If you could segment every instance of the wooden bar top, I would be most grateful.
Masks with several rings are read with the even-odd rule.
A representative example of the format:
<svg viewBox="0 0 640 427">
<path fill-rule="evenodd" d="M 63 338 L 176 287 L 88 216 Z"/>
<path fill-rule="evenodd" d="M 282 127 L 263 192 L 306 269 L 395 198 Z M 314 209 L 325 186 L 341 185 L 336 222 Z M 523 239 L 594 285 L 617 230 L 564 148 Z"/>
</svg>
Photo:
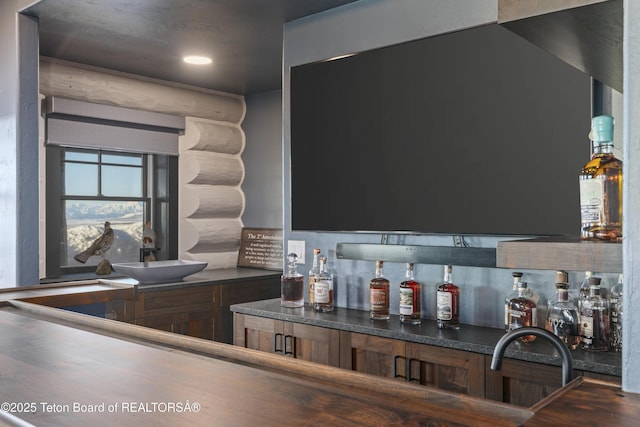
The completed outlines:
<svg viewBox="0 0 640 427">
<path fill-rule="evenodd" d="M 100 301 L 122 299 L 133 299 L 134 295 L 134 289 L 131 285 L 115 284 L 108 284 L 102 283 L 97 280 L 82 281 L 40 285 L 26 287 L 0 288 L 0 301 L 19 300 L 39 304 L 49 305 L 50 306 L 80 304 L 87 304 Z"/>
<path fill-rule="evenodd" d="M 560 425 L 552 421 L 561 416 L 612 425 L 636 425 L 640 412 L 640 398 L 635 395 L 626 396 L 614 387 L 593 384 L 579 379 L 552 399 L 546 399 L 538 408 L 523 408 L 312 363 L 193 338 L 21 302 L 9 302 L 0 307 L 0 368 L 2 409 L 29 423 L 40 426 L 88 426 L 111 425 L 162 426 L 189 425 L 193 426 L 344 425 L 412 425 L 453 426 Z M 602 412 L 587 399 L 598 399 L 609 406 L 609 412 Z M 616 411 L 616 418 L 610 418 L 611 410 Z"/>
</svg>

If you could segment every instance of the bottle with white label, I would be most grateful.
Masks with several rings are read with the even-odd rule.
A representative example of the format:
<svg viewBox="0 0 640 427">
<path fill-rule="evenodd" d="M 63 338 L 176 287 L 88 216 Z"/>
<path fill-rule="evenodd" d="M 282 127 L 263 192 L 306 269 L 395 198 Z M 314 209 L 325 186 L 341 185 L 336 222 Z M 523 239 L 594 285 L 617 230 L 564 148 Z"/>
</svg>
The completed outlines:
<svg viewBox="0 0 640 427">
<path fill-rule="evenodd" d="M 313 249 L 313 258 L 312 267 L 308 274 L 308 287 L 309 303 L 313 308 L 314 304 L 314 285 L 317 276 L 319 272 L 319 261 L 320 249 Z"/>
<path fill-rule="evenodd" d="M 580 313 L 580 331 L 582 338 L 581 348 L 590 351 L 609 351 L 609 337 L 610 325 L 608 303 L 600 295 L 600 285 L 601 279 L 597 277 L 589 277 L 590 289 L 590 297 L 583 302 Z"/>
<path fill-rule="evenodd" d="M 509 330 L 512 330 L 524 327 L 537 327 L 537 308 L 536 303 L 527 296 L 527 282 L 520 282 L 518 286 L 518 295 L 509 301 L 509 318 L 508 320 Z M 535 341 L 536 337 L 535 335 L 528 335 L 520 338 L 520 341 L 527 343 Z"/>
<path fill-rule="evenodd" d="M 407 263 L 405 280 L 400 285 L 400 294 L 399 311 L 401 323 L 410 324 L 421 324 L 421 284 L 415 280 L 413 263 Z"/>
<path fill-rule="evenodd" d="M 452 266 L 447 264 L 444 268 L 444 276 L 443 283 L 437 287 L 437 324 L 439 328 L 448 329 L 459 329 L 459 312 L 460 288 L 452 283 L 451 275 L 452 271 Z"/>
<path fill-rule="evenodd" d="M 390 287 L 390 281 L 384 277 L 382 260 L 378 260 L 376 263 L 375 277 L 370 282 L 370 318 L 374 320 L 388 320 L 390 317 L 389 293 Z"/>
<path fill-rule="evenodd" d="M 322 255 L 319 259 L 319 270 L 314 285 L 314 305 L 313 303 L 314 310 L 322 312 L 330 312 L 334 310 L 333 293 L 333 275 L 327 271 L 327 258 Z"/>
<path fill-rule="evenodd" d="M 591 160 L 584 165 L 579 176 L 581 220 L 581 237 L 585 240 L 601 240 L 620 241 L 622 237 L 622 183 L 623 175 L 622 162 L 613 155 L 613 129 L 614 119 L 610 116 L 602 115 L 593 118 L 591 127 L 590 138 L 593 142 L 593 152 Z"/>
</svg>

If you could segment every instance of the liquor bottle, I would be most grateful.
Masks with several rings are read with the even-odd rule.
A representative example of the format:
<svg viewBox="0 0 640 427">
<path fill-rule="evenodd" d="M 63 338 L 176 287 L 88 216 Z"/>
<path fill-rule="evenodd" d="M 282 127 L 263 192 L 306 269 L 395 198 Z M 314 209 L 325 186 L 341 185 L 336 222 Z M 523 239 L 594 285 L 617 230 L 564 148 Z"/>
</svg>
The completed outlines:
<svg viewBox="0 0 640 427">
<path fill-rule="evenodd" d="M 611 289 L 610 296 L 611 328 L 610 347 L 615 351 L 622 351 L 622 328 L 623 306 L 623 274 L 620 274 L 616 285 Z"/>
<path fill-rule="evenodd" d="M 578 308 L 578 312 L 580 313 L 581 307 L 583 300 L 588 298 L 590 294 L 589 278 L 593 276 L 593 272 L 589 271 L 585 271 L 585 275 L 580 287 L 577 292 L 577 295 L 575 299 L 575 303 Z"/>
<path fill-rule="evenodd" d="M 444 268 L 444 276 L 443 283 L 437 287 L 437 324 L 439 328 L 444 328 L 459 329 L 459 311 L 460 291 L 459 287 L 452 283 L 451 278 L 452 266 L 447 264 Z"/>
<path fill-rule="evenodd" d="M 610 326 L 608 305 L 600 296 L 600 278 L 592 276 L 589 280 L 590 286 L 590 295 L 588 299 L 584 300 L 580 314 L 580 331 L 582 338 L 581 348 L 585 350 L 594 351 L 607 351 L 609 348 L 609 330 Z"/>
<path fill-rule="evenodd" d="M 333 293 L 333 275 L 328 272 L 327 267 L 327 258 L 323 256 L 320 257 L 319 272 L 316 278 L 314 286 L 314 310 L 322 312 L 330 312 L 334 310 Z"/>
<path fill-rule="evenodd" d="M 318 260 L 320 252 L 320 249 L 313 249 L 313 260 L 312 267 L 308 274 L 308 287 L 309 303 L 312 307 L 314 303 L 314 285 L 317 276 L 319 272 L 319 267 Z"/>
<path fill-rule="evenodd" d="M 556 271 L 556 278 L 557 300 L 551 303 L 548 310 L 546 319 L 545 328 L 556 335 L 566 344 L 569 349 L 576 349 L 581 340 L 580 329 L 580 323 L 577 308 L 573 303 L 569 301 L 568 292 L 569 285 L 567 272 L 563 271 Z"/>
<path fill-rule="evenodd" d="M 389 296 L 390 285 L 389 280 L 384 277 L 383 270 L 383 261 L 376 261 L 376 268 L 375 277 L 370 282 L 370 318 L 376 320 L 386 320 L 390 318 L 390 294 Z"/>
<path fill-rule="evenodd" d="M 509 306 L 510 300 L 518 296 L 518 288 L 519 284 L 522 280 L 523 273 L 519 272 L 512 272 L 513 281 L 512 290 L 506 295 L 505 300 L 505 331 L 509 331 Z"/>
<path fill-rule="evenodd" d="M 413 263 L 407 263 L 405 280 L 400 285 L 400 296 L 399 311 L 401 323 L 410 324 L 421 324 L 421 284 L 415 280 Z"/>
<path fill-rule="evenodd" d="M 294 253 L 289 253 L 287 257 L 288 263 L 287 268 L 287 272 L 281 276 L 281 306 L 286 307 L 304 307 L 304 276 L 296 271 L 297 255 Z"/>
<path fill-rule="evenodd" d="M 604 115 L 592 118 L 590 137 L 593 142 L 593 152 L 591 160 L 584 165 L 579 176 L 580 190 L 581 222 L 581 238 L 587 240 L 622 240 L 622 181 L 623 177 L 622 162 L 613 155 L 613 117 Z"/>
<path fill-rule="evenodd" d="M 537 327 L 537 308 L 536 303 L 527 296 L 527 282 L 520 282 L 518 285 L 518 295 L 510 300 L 509 305 L 509 317 L 508 322 L 509 326 L 509 330 L 512 330 L 524 327 Z M 535 335 L 529 335 L 519 338 L 520 341 L 525 343 L 535 341 L 536 337 Z"/>
</svg>

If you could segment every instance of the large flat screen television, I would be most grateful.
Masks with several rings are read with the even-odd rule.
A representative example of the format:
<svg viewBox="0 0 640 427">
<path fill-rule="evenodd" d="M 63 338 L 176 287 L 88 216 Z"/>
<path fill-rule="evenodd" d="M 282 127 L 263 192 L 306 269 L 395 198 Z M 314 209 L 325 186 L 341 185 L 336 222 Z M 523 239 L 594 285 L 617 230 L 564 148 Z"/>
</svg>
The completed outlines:
<svg viewBox="0 0 640 427">
<path fill-rule="evenodd" d="M 591 78 L 498 25 L 488 25 L 355 54 L 345 58 L 295 66 L 291 70 L 291 229 L 315 231 L 441 233 L 459 235 L 579 235 L 580 223 L 578 177 L 581 167 L 590 157 Z"/>
</svg>

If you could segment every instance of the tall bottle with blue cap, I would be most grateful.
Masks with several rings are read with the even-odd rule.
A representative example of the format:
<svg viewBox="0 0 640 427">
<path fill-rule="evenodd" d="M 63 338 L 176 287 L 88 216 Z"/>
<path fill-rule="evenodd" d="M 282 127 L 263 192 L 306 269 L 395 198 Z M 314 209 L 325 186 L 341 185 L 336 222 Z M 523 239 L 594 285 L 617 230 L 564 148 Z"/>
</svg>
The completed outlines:
<svg viewBox="0 0 640 427">
<path fill-rule="evenodd" d="M 593 152 L 591 160 L 582 168 L 579 179 L 580 186 L 581 236 L 582 240 L 601 240 L 618 241 L 622 239 L 622 181 L 623 177 L 622 162 L 613 155 L 613 130 L 614 120 L 612 116 L 603 115 L 593 117 L 591 131 L 589 136 L 593 143 Z"/>
</svg>

